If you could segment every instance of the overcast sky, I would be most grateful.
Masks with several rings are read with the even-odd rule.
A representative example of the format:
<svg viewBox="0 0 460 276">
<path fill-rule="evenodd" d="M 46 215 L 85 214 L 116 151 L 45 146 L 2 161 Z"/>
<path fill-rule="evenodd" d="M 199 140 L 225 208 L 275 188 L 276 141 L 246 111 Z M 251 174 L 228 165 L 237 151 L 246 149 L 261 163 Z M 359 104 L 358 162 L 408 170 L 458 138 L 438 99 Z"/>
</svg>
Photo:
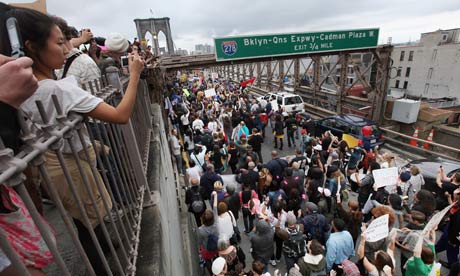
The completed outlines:
<svg viewBox="0 0 460 276">
<path fill-rule="evenodd" d="M 47 9 L 50 14 L 61 16 L 78 29 L 89 27 L 96 36 L 106 36 L 111 32 L 120 32 L 131 40 L 136 36 L 134 18 L 169 17 L 175 47 L 190 50 L 194 49 L 195 44 L 213 44 L 212 38 L 231 35 L 275 33 L 319 31 L 324 30 L 341 30 L 345 29 L 379 27 L 380 31 L 379 43 L 385 43 L 390 36 L 394 43 L 418 40 L 422 32 L 460 27 L 460 0 L 387 0 L 383 1 L 365 0 L 324 0 L 320 1 L 306 0 L 277 1 L 269 0 L 217 0 L 211 1 L 189 0 L 185 1 L 171 0 L 140 0 L 134 1 L 110 0 L 75 0 L 71 1 L 61 0 L 47 0 Z M 30 2 L 27 0 L 12 0 L 6 2 Z M 165 45 L 165 40 L 160 37 L 160 46 Z"/>
</svg>

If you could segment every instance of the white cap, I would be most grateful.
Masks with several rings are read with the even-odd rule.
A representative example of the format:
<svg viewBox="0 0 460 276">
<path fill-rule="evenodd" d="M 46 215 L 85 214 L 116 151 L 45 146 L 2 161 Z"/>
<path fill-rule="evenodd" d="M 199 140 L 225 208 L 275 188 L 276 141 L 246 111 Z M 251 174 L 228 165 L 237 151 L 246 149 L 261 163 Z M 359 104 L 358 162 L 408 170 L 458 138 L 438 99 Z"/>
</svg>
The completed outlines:
<svg viewBox="0 0 460 276">
<path fill-rule="evenodd" d="M 317 145 L 313 147 L 313 149 L 318 151 L 322 151 L 322 146 L 319 144 L 317 144 Z"/>
<path fill-rule="evenodd" d="M 129 46 L 128 40 L 124 38 L 121 34 L 117 33 L 111 33 L 107 38 L 105 42 L 105 47 L 106 45 L 107 49 L 113 52 L 120 53 L 126 52 Z"/>
<path fill-rule="evenodd" d="M 224 258 L 220 257 L 219 257 L 213 261 L 212 266 L 212 271 L 214 275 L 219 275 L 224 269 L 226 262 Z"/>
</svg>

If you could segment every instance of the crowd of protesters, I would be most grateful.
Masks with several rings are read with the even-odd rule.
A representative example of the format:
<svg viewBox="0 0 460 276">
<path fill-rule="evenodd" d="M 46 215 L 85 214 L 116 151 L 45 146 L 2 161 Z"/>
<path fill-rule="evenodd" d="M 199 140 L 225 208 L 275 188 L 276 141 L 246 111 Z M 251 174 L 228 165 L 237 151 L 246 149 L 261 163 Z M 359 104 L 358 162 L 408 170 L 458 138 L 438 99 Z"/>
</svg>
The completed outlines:
<svg viewBox="0 0 460 276">
<path fill-rule="evenodd" d="M 22 111 L 32 126 L 33 132 L 40 136 L 40 128 L 52 123 L 56 125 L 59 116 L 53 106 L 52 95 L 56 96 L 65 115 L 71 112 L 82 113 L 92 118 L 111 123 L 126 123 L 130 118 L 136 98 L 138 83 L 147 62 L 156 63 L 156 58 L 149 48 L 141 49 L 139 42 L 131 43 L 119 34 L 113 33 L 104 38 L 94 38 L 90 29 L 82 29 L 79 33 L 74 27 L 68 26 L 64 19 L 43 14 L 35 10 L 13 7 L 0 2 L 0 125 L 1 145 L 13 150 L 16 155 L 22 150 L 25 143 L 21 138 L 21 129 L 17 119 L 18 111 Z M 96 154 L 87 135 L 80 141 L 75 133 L 71 142 L 75 147 L 81 159 L 78 167 L 72 155 L 69 142 L 65 140 L 62 148 L 63 158 L 78 195 L 84 204 L 84 210 L 80 210 L 66 182 L 62 169 L 54 152 L 50 151 L 45 152 L 45 165 L 51 181 L 64 207 L 73 220 L 81 243 L 97 275 L 109 275 L 104 268 L 90 233 L 91 228 L 94 232 L 104 254 L 109 253 L 109 244 L 102 234 L 101 223 L 117 220 L 121 211 L 116 200 L 112 202 L 105 186 L 97 183 L 103 183 L 101 175 L 91 173 L 91 168 L 96 162 Z M 43 269 L 55 260 L 50 252 L 22 199 L 15 190 L 4 183 L 0 183 L 0 227 L 31 275 L 45 275 Z M 91 80 L 99 80 L 109 66 L 113 66 L 129 74 L 129 83 L 122 99 L 116 107 L 110 105 L 79 87 Z M 10 29 L 6 28 L 6 20 L 13 17 L 17 20 L 17 30 L 23 42 L 22 50 L 26 56 L 16 59 L 10 58 L 13 49 L 9 40 Z M 28 169 L 24 172 L 27 177 L 26 187 L 39 213 L 43 216 L 43 207 L 38 178 Z M 0 248 L 0 275 L 18 275 L 11 261 Z M 87 175 L 88 186 L 96 200 L 96 205 L 92 204 L 79 170 L 80 168 Z M 35 101 L 41 101 L 48 117 L 49 122 L 43 122 Z M 127 64 L 123 67 L 120 60 L 121 56 L 127 56 Z M 89 152 L 87 157 L 83 158 L 84 148 Z M 101 214 L 104 218 L 102 222 L 98 218 L 97 213 Z M 103 206 L 104 199 L 110 211 Z"/>
<path fill-rule="evenodd" d="M 283 256 L 287 275 L 394 275 L 399 270 L 405 275 L 435 275 L 440 266 L 436 254 L 446 249 L 448 261 L 442 264 L 451 269 L 450 275 L 457 275 L 458 267 L 460 216 L 460 173 L 448 178 L 440 168 L 437 181 L 442 192 L 435 196 L 424 188 L 424 180 L 418 167 L 412 166 L 410 170 L 399 168 L 399 182 L 375 189 L 373 171 L 396 166 L 393 156 L 388 152 L 381 154 L 379 149 L 359 141 L 353 148 L 327 131 L 316 137 L 314 121 L 308 117 L 285 113 L 280 106 L 276 108 L 269 102 L 256 100 L 242 87 L 235 83 L 205 75 L 201 72 L 188 75 L 179 73 L 169 79 L 165 107 L 174 126 L 171 142 L 179 173 L 185 176 L 185 182 L 188 187 L 185 200 L 196 221 L 201 264 L 212 275 L 269 275 L 268 266 L 278 267 Z M 375 219 L 388 214 L 389 236 L 377 241 L 367 242 L 365 228 Z M 448 223 L 442 222 L 439 229 L 443 231 L 440 239 L 436 239 L 435 227 L 421 233 L 435 211 L 454 203 L 447 216 Z M 288 157 L 279 156 L 285 137 L 296 154 Z M 250 252 L 244 252 L 240 246 L 242 233 L 248 236 Z M 270 160 L 262 160 L 262 146 L 273 149 Z M 401 250 L 400 268 L 396 267 L 394 248 Z M 247 263 L 246 253 L 252 255 L 253 263 Z M 357 193 L 357 200 L 350 198 L 350 190 Z M 237 222 L 242 218 L 244 229 L 239 229 Z M 268 131 L 273 133 L 273 141 L 266 138 Z"/>
<path fill-rule="evenodd" d="M 327 131 L 317 138 L 312 119 L 289 114 L 267 102 L 253 100 L 239 85 L 222 80 L 204 77 L 190 80 L 174 76 L 169 79 L 165 107 L 175 127 L 171 132 L 171 146 L 179 173 L 184 175 L 187 184 L 186 201 L 196 220 L 200 256 L 203 266 L 213 275 L 267 275 L 268 266 L 280 266 L 282 256 L 288 275 L 394 275 L 397 269 L 406 275 L 435 275 L 440 261 L 435 254 L 447 251 L 447 261 L 442 264 L 450 268 L 450 275 L 458 275 L 460 215 L 460 173 L 447 177 L 441 167 L 436 178 L 439 191 L 436 195 L 424 189 L 424 181 L 418 168 L 414 166 L 409 171 L 401 170 L 398 183 L 376 189 L 372 171 L 396 166 L 390 154 L 380 154 L 378 149 L 364 144 L 351 147 Z M 110 34 L 103 43 L 87 29 L 77 32 L 62 19 L 26 9 L 13 7 L 0 3 L 0 112 L 2 144 L 16 152 L 21 150 L 20 127 L 14 117 L 20 108 L 35 126 L 45 126 L 34 103 L 41 100 L 52 124 L 58 117 L 52 106 L 51 95 L 56 95 L 65 113 L 78 112 L 107 122 L 125 123 L 132 113 L 138 82 L 146 61 L 154 62 L 155 58 L 148 48 L 143 50 L 139 42 L 130 43 L 119 34 Z M 42 269 L 54 260 L 15 189 L 1 184 L 0 226 L 32 275 L 45 275 Z M 90 223 L 85 223 L 68 189 L 63 188 L 63 172 L 55 166 L 56 156 L 48 151 L 46 165 L 59 196 L 74 222 L 81 242 L 97 275 L 106 275 L 88 230 L 93 228 L 104 252 L 108 252 L 95 211 L 111 217 L 102 206 L 102 198 L 106 199 L 114 212 L 118 212 L 117 203 L 111 201 L 105 188 L 96 186 L 100 179 L 89 179 L 89 185 L 98 199 L 97 206 L 87 205 L 85 211 Z M 113 107 L 83 90 L 77 85 L 100 77 L 110 65 L 121 68 L 120 57 L 129 53 L 129 83 L 123 99 L 117 107 Z M 10 16 L 17 19 L 26 57 L 13 60 L 5 22 Z M 388 215 L 388 227 L 395 230 L 385 238 L 371 242 L 366 239 L 366 225 L 383 215 Z M 452 206 L 438 228 L 443 233 L 436 238 L 436 227 L 422 231 L 432 216 L 445 206 Z M 0 249 L 0 275 L 17 275 L 10 260 Z M 242 234 L 248 236 L 253 263 L 247 263 L 246 253 L 240 247 Z M 276 151 L 283 149 L 285 136 L 296 155 L 285 158 Z M 269 161 L 262 158 L 262 146 L 275 148 Z M 88 170 L 95 159 L 94 151 L 88 160 L 83 160 L 83 170 Z M 71 171 L 71 176 L 77 187 L 84 186 L 78 174 Z M 395 247 L 400 249 L 400 268 L 396 268 Z M 66 158 L 67 167 L 77 170 L 74 160 Z M 357 201 L 349 197 L 349 189 L 358 193 Z M 84 189 L 78 189 L 79 197 L 88 199 Z M 63 152 L 70 155 L 69 144 L 63 144 Z M 225 174 L 233 174 L 236 184 L 230 182 Z M 205 91 L 212 88 L 217 93 L 208 97 Z M 42 212 L 41 201 L 34 200 L 38 211 Z M 73 75 L 75 82 L 58 80 Z M 273 141 L 266 140 L 267 132 L 273 132 Z M 245 228 L 240 230 L 237 223 L 241 217 Z M 90 146 L 76 141 L 81 150 Z M 32 182 L 30 196 L 37 195 Z M 78 48 L 82 44 L 89 44 L 89 49 Z M 366 174 L 362 179 L 359 175 L 360 171 Z"/>
</svg>

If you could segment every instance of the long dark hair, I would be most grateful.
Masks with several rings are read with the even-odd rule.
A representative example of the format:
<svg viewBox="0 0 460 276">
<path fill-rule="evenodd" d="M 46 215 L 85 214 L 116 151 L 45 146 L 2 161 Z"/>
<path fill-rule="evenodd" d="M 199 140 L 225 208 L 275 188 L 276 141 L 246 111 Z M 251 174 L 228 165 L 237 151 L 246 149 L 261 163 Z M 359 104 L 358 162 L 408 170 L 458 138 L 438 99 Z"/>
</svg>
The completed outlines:
<svg viewBox="0 0 460 276">
<path fill-rule="evenodd" d="M 6 27 L 6 20 L 10 17 L 15 17 L 18 23 L 19 30 L 23 43 L 29 41 L 31 45 L 37 52 L 46 48 L 48 39 L 50 35 L 52 28 L 55 24 L 52 18 L 40 12 L 30 9 L 13 7 L 0 2 L 0 53 L 9 56 L 11 53 L 11 48 Z M 31 53 L 24 47 L 25 54 L 31 57 Z"/>
</svg>

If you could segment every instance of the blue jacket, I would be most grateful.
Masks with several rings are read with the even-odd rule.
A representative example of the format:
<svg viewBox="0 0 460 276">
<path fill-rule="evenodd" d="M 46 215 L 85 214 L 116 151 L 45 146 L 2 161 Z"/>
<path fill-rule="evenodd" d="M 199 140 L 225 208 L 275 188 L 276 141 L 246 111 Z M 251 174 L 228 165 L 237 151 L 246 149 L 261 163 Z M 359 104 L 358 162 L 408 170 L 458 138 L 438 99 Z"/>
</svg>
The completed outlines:
<svg viewBox="0 0 460 276">
<path fill-rule="evenodd" d="M 345 260 L 355 255 L 354 247 L 354 243 L 351 234 L 347 231 L 340 232 L 332 233 L 326 243 L 327 253 L 326 252 L 327 271 L 329 272 L 334 264 L 341 264 Z"/>
</svg>

